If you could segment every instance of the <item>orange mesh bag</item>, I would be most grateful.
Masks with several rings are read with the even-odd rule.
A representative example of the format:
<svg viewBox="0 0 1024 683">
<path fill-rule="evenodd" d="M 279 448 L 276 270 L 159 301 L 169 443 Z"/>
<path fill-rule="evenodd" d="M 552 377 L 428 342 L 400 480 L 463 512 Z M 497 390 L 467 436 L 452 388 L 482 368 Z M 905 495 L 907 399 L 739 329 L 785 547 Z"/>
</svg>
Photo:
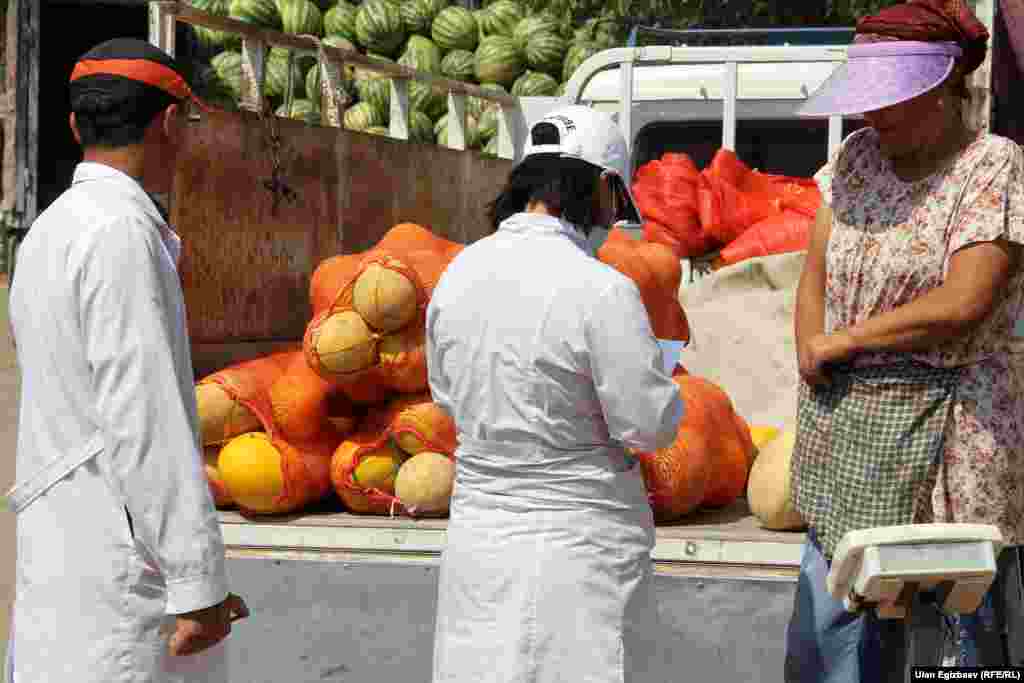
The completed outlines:
<svg viewBox="0 0 1024 683">
<path fill-rule="evenodd" d="M 226 490 L 242 512 L 253 515 L 282 514 L 294 512 L 323 499 L 330 491 L 330 460 L 340 440 L 327 432 L 307 442 L 292 443 L 274 435 L 272 430 L 266 433 L 248 433 L 237 437 L 224 446 L 218 457 L 218 467 Z"/>
<path fill-rule="evenodd" d="M 301 352 L 283 352 L 233 365 L 202 378 L 196 385 L 196 394 L 202 440 L 204 445 L 222 444 L 233 437 L 259 429 L 273 418 L 268 395 L 269 387 L 282 375 L 289 362 L 297 356 L 301 358 Z"/>
<path fill-rule="evenodd" d="M 656 238 L 650 240 L 670 247 L 679 258 L 703 255 L 717 246 L 702 230 L 699 218 L 697 186 L 699 172 L 690 158 L 684 154 L 668 153 L 659 160 L 651 161 L 639 169 L 634 179 L 632 191 L 640 211 L 645 220 L 665 229 L 652 228 L 648 230 Z"/>
<path fill-rule="evenodd" d="M 332 306 L 339 292 L 357 276 L 366 252 L 359 253 L 339 255 L 323 260 L 314 271 L 310 284 L 310 298 L 313 317 Z"/>
<path fill-rule="evenodd" d="M 384 382 L 397 392 L 409 394 L 425 391 L 428 387 L 425 325 L 414 324 L 401 331 L 382 338 L 379 345 L 379 369 L 384 377 Z"/>
<path fill-rule="evenodd" d="M 334 489 L 349 511 L 359 514 L 382 515 L 394 514 L 400 505 L 394 491 L 394 483 L 398 470 L 407 457 L 404 453 L 393 444 L 390 437 L 391 422 L 407 406 L 423 400 L 422 396 L 398 397 L 386 406 L 370 412 L 359 430 L 342 441 L 335 451 L 331 461 L 330 479 Z"/>
<path fill-rule="evenodd" d="M 397 331 L 411 324 L 422 324 L 425 315 L 427 296 L 416 272 L 399 258 L 380 249 L 375 249 L 364 258 L 355 277 L 338 292 L 332 304 L 315 316 L 307 328 L 303 343 L 306 359 L 312 369 L 328 381 L 382 381 L 386 378 L 377 368 L 379 340 L 383 335 Z M 387 280 L 398 284 L 393 292 L 359 291 L 364 277 L 379 282 Z M 367 320 L 367 313 L 372 310 L 373 320 Z"/>
<path fill-rule="evenodd" d="M 680 263 L 668 247 L 658 244 L 634 240 L 622 230 L 613 229 L 604 243 L 598 251 L 599 260 L 611 266 L 634 281 L 638 287 L 656 337 L 668 340 L 689 341 L 690 333 L 687 318 L 678 300 L 678 292 L 682 275 Z"/>
<path fill-rule="evenodd" d="M 639 453 L 645 481 L 656 520 L 660 522 L 675 521 L 702 506 L 719 507 L 731 504 L 744 493 L 755 452 L 746 422 L 736 413 L 727 394 L 713 382 L 689 374 L 677 367 L 673 379 L 679 387 L 685 406 L 685 413 L 675 441 L 671 446 L 653 453 Z"/>
<path fill-rule="evenodd" d="M 691 410 L 708 439 L 708 448 L 711 464 L 711 474 L 701 505 L 708 507 L 724 507 L 734 502 L 745 492 L 749 470 L 754 458 L 754 447 L 748 429 L 741 429 L 731 400 L 725 391 L 716 384 L 706 379 L 691 375 L 675 377 L 686 405 L 687 414 L 685 419 L 689 422 Z"/>
<path fill-rule="evenodd" d="M 715 437 L 709 430 L 705 412 L 682 392 L 682 381 L 689 375 L 679 374 L 674 379 L 680 387 L 686 407 L 685 415 L 679 426 L 676 439 L 672 445 L 654 452 L 640 452 L 636 454 L 641 463 L 642 473 L 656 522 L 670 522 L 678 520 L 696 510 L 705 499 L 712 472 L 711 440 Z"/>
<path fill-rule="evenodd" d="M 345 428 L 350 418 L 354 418 L 354 410 L 336 399 L 331 400 L 332 394 L 339 392 L 337 388 L 314 372 L 300 353 L 290 360 L 284 373 L 270 388 L 268 392 L 274 424 L 282 438 L 292 442 L 305 443 L 328 437 L 340 438 L 345 435 Z M 329 409 L 333 409 L 334 415 L 329 415 Z"/>
<path fill-rule="evenodd" d="M 233 506 L 234 502 L 229 493 L 225 485 L 219 469 L 218 458 L 221 448 L 217 445 L 204 447 L 204 468 L 208 484 L 216 507 L 220 508 Z"/>
<path fill-rule="evenodd" d="M 428 395 L 420 395 L 414 402 L 406 402 L 395 416 L 390 425 L 390 434 L 397 444 L 406 454 L 413 456 L 425 452 L 441 453 L 453 458 L 457 447 L 457 432 L 454 420 Z"/>
<path fill-rule="evenodd" d="M 724 148 L 719 148 L 705 172 L 708 176 L 717 180 L 725 182 L 737 188 L 743 188 L 751 169 L 731 150 Z"/>
</svg>

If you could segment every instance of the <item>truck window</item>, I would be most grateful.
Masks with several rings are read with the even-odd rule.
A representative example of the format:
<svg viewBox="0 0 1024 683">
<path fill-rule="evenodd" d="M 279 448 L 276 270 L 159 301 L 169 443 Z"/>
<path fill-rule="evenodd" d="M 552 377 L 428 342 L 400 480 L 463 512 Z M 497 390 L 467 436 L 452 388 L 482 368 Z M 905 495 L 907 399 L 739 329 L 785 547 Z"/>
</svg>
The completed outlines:
<svg viewBox="0 0 1024 683">
<path fill-rule="evenodd" d="M 751 167 L 769 173 L 808 177 L 813 175 L 827 160 L 828 122 L 823 120 L 769 119 L 746 119 L 737 122 L 736 151 L 738 156 Z M 682 152 L 688 154 L 701 169 L 708 165 L 721 145 L 721 121 L 706 121 L 653 123 L 643 128 L 637 136 L 634 146 L 634 169 L 649 161 L 660 158 L 665 152 Z M 844 137 L 864 125 L 862 120 L 847 119 L 844 123 Z"/>
</svg>

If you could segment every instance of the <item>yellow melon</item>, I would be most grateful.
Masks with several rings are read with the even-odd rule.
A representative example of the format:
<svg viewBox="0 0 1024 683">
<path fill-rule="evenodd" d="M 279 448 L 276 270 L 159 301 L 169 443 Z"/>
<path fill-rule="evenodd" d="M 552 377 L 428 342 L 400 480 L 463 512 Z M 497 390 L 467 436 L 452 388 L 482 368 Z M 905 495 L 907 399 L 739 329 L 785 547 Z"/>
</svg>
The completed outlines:
<svg viewBox="0 0 1024 683">
<path fill-rule="evenodd" d="M 377 449 L 361 454 L 357 465 L 353 473 L 353 482 L 359 486 L 368 489 L 377 489 L 393 495 L 397 474 L 406 456 L 389 442 Z"/>
<path fill-rule="evenodd" d="M 236 400 L 219 384 L 210 382 L 197 385 L 195 389 L 202 441 L 204 445 L 219 444 L 243 433 L 260 430 L 262 426 L 256 415 L 241 403 Z"/>
<path fill-rule="evenodd" d="M 204 448 L 204 468 L 209 486 L 214 502 L 217 507 L 226 507 L 232 505 L 233 501 L 224 483 L 218 464 L 219 451 L 221 450 L 219 446 L 208 446 Z"/>
<path fill-rule="evenodd" d="M 322 365 L 329 373 L 346 374 L 356 372 L 372 366 L 377 360 L 377 337 L 360 314 L 354 311 L 346 311 L 331 315 L 322 321 L 315 343 L 315 349 Z"/>
<path fill-rule="evenodd" d="M 395 331 L 404 327 L 414 319 L 418 308 L 417 287 L 408 277 L 398 270 L 378 263 L 370 263 L 356 279 L 353 289 L 353 307 L 374 329 L 386 333 Z M 405 267 L 399 261 L 392 259 L 394 266 Z"/>
<path fill-rule="evenodd" d="M 791 502 L 790 471 L 796 435 L 795 429 L 787 428 L 776 438 L 764 445 L 753 465 L 748 479 L 747 498 L 751 510 L 763 527 L 775 530 L 794 530 L 803 528 L 806 524 Z"/>
<path fill-rule="evenodd" d="M 781 430 L 776 427 L 763 425 L 754 425 L 750 427 L 751 438 L 755 448 L 755 454 L 765 445 L 779 436 Z"/>
<path fill-rule="evenodd" d="M 395 495 L 412 516 L 443 516 L 448 513 L 454 482 L 455 468 L 453 460 L 444 454 L 429 452 L 423 452 L 408 459 L 399 470 L 395 483 Z"/>
<path fill-rule="evenodd" d="M 397 415 L 391 426 L 391 432 L 398 446 L 409 455 L 417 455 L 426 451 L 442 451 L 453 455 L 457 445 L 457 432 L 453 419 L 438 405 L 430 401 L 416 403 L 405 408 Z"/>
<path fill-rule="evenodd" d="M 276 511 L 276 502 L 284 490 L 284 479 L 281 454 L 265 433 L 249 433 L 237 437 L 228 442 L 221 451 L 218 458 L 218 467 L 228 493 L 238 505 L 252 512 L 271 513 Z"/>
</svg>

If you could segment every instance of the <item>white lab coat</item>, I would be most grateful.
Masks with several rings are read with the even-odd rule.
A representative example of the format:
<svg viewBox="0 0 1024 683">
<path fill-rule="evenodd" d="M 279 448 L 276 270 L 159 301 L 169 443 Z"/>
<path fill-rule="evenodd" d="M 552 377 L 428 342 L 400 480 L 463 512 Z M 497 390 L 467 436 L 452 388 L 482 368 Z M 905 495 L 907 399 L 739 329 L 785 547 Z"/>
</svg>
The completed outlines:
<svg viewBox="0 0 1024 683">
<path fill-rule="evenodd" d="M 8 494 L 8 503 L 17 513 L 17 577 L 8 678 L 15 683 L 146 683 L 176 680 L 173 669 L 193 670 L 184 679 L 227 681 L 223 646 L 194 658 L 169 658 L 166 651 L 171 616 L 217 604 L 227 596 L 223 541 L 203 469 L 183 297 L 176 268 L 180 244 L 143 188 L 131 177 L 101 164 L 81 163 L 76 169 L 72 186 L 39 217 L 20 248 L 18 267 L 10 293 L 10 312 L 21 378 L 15 488 Z"/>
<path fill-rule="evenodd" d="M 676 386 L 662 367 L 662 356 L 634 282 L 593 258 L 573 227 L 554 218 L 523 213 L 504 221 L 497 233 L 466 248 L 447 269 L 433 295 L 427 314 L 428 364 L 432 396 L 455 420 L 459 433 L 455 487 L 440 579 L 433 672 L 433 683 L 551 683 L 567 681 L 594 683 L 661 683 L 666 678 L 651 582 L 654 527 L 640 468 L 624 447 L 650 451 L 672 443 L 684 408 Z"/>
</svg>

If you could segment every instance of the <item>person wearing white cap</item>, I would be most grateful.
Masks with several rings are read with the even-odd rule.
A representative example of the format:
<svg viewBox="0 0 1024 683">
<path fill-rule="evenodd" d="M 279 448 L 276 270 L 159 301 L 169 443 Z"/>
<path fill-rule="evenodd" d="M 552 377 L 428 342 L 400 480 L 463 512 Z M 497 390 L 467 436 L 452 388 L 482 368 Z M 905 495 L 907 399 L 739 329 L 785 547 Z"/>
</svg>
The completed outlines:
<svg viewBox="0 0 1024 683">
<path fill-rule="evenodd" d="M 611 226 L 620 219 L 637 220 L 628 185 L 628 155 L 624 137 L 610 116 L 579 105 L 554 111 L 532 127 L 526 153 L 490 210 L 496 233 L 467 247 L 447 268 L 433 294 L 427 313 L 427 350 L 430 387 L 434 400 L 453 416 L 459 432 L 455 485 L 439 587 L 433 669 L 433 683 L 560 682 L 570 680 L 592 683 L 665 683 L 664 651 L 649 639 L 658 615 L 652 597 L 653 518 L 639 464 L 627 450 L 651 451 L 673 443 L 684 410 L 679 391 L 662 365 L 663 358 L 635 283 L 589 254 L 586 238 L 593 226 Z"/>
<path fill-rule="evenodd" d="M 1019 666 L 1024 660 L 1024 643 L 1012 634 L 1023 627 L 1021 553 L 1024 535 L 1024 339 L 1013 331 L 1024 308 L 1024 154 L 1012 140 L 970 129 L 965 120 L 966 76 L 984 62 L 988 33 L 962 0 L 910 0 L 860 20 L 847 60 L 803 108 L 804 115 L 863 114 L 867 126 L 851 134 L 816 177 L 824 197 L 797 294 L 795 326 L 801 381 L 792 472 L 793 503 L 810 526 L 788 636 L 785 680 L 790 683 L 842 683 L 907 680 L 909 666 L 941 662 L 941 648 L 906 648 L 909 635 L 918 643 L 942 644 L 942 616 L 921 595 L 910 626 L 902 620 L 880 620 L 873 610 L 852 614 L 828 593 L 825 583 L 835 548 L 847 531 L 924 522 L 980 523 L 998 526 L 1005 544 L 996 581 L 978 614 L 961 619 L 961 666 Z"/>
</svg>

